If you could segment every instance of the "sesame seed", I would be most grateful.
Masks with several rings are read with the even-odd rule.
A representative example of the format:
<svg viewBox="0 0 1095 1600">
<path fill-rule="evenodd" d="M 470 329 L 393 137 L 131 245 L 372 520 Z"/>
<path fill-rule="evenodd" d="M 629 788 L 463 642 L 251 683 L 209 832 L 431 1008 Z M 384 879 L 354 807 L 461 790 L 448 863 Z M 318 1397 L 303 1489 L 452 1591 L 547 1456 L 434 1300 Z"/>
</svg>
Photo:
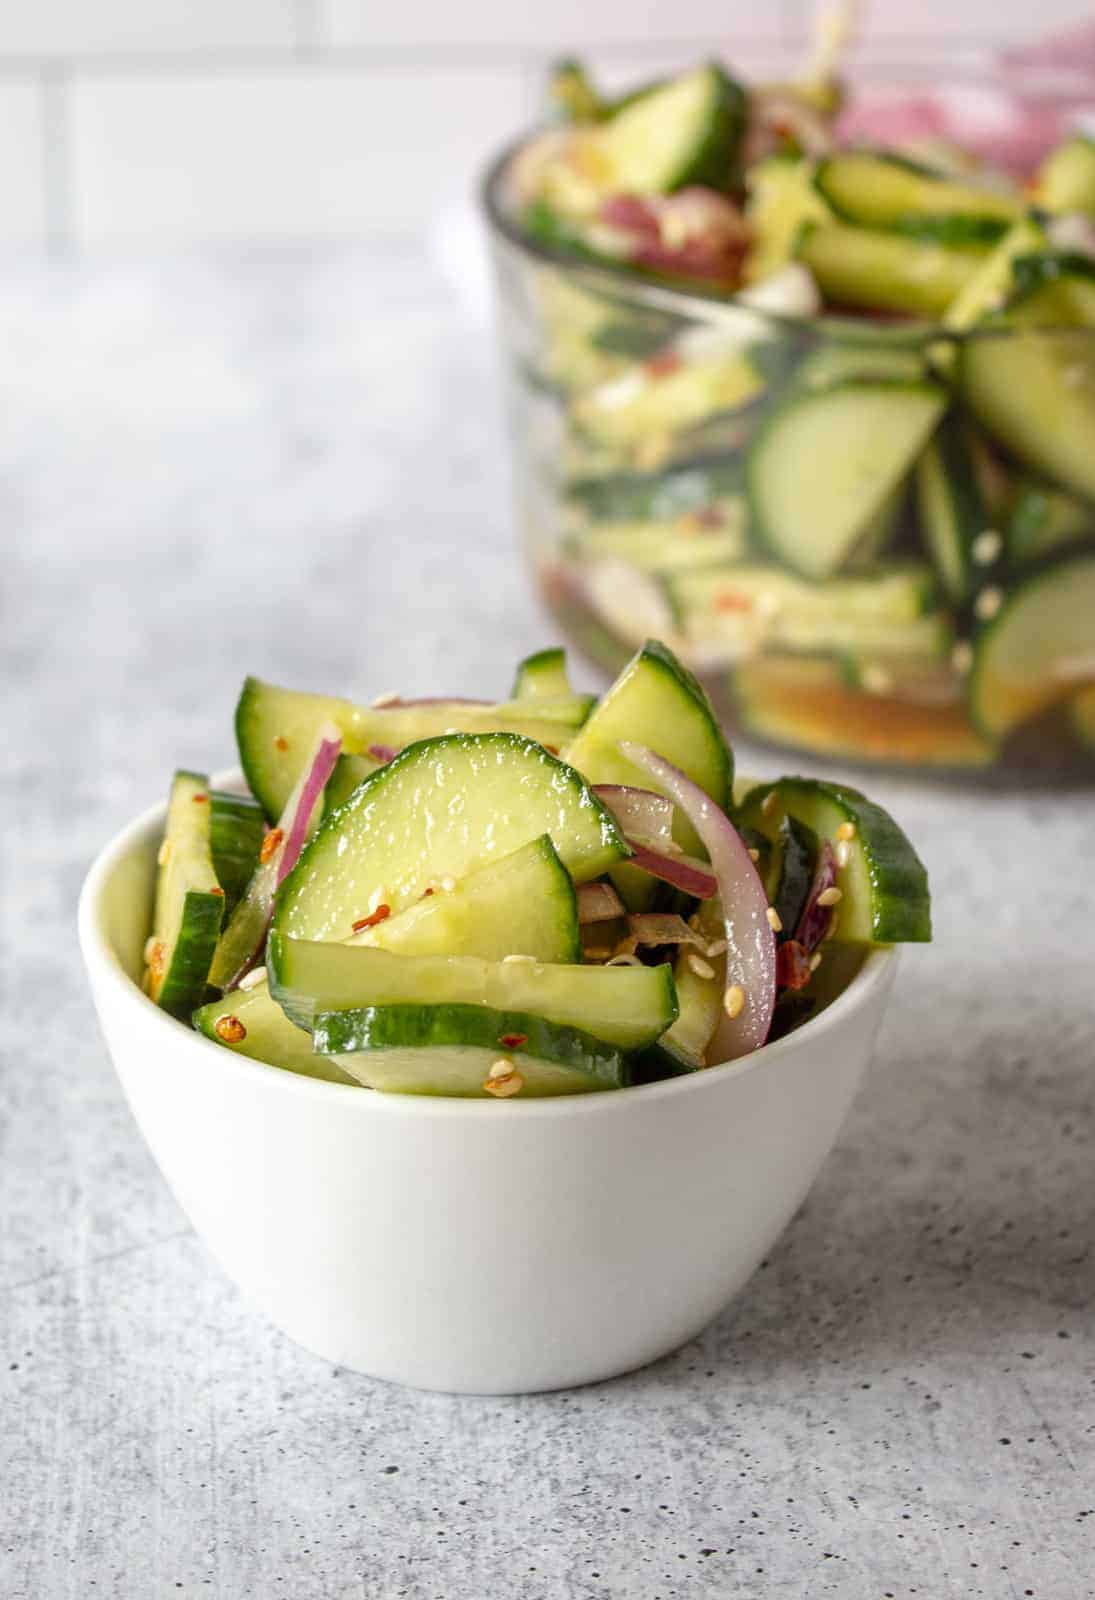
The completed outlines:
<svg viewBox="0 0 1095 1600">
<path fill-rule="evenodd" d="M 728 943 L 726 939 L 720 939 L 709 944 L 706 949 L 706 955 L 710 958 L 715 958 L 726 953 L 728 947 Z"/>
<path fill-rule="evenodd" d="M 834 885 L 827 888 L 818 895 L 816 904 L 821 907 L 826 908 L 834 906 L 840 902 L 843 897 L 843 891 L 838 887 Z"/>
<path fill-rule="evenodd" d="M 773 789 L 765 797 L 761 805 L 762 814 L 770 818 L 778 807 L 779 801 L 776 793 Z"/>
<path fill-rule="evenodd" d="M 741 1013 L 744 1007 L 746 998 L 744 990 L 740 984 L 734 983 L 725 990 L 723 1003 L 726 1013 L 731 1020 L 736 1019 Z"/>
<path fill-rule="evenodd" d="M 1003 590 L 998 587 L 990 587 L 983 590 L 978 594 L 974 603 L 974 613 L 980 621 L 989 621 L 996 617 L 1002 607 L 1004 598 Z"/>
<path fill-rule="evenodd" d="M 265 966 L 259 966 L 246 973 L 239 981 L 238 988 L 243 991 L 249 991 L 266 982 L 267 978 L 267 970 Z"/>
<path fill-rule="evenodd" d="M 973 661 L 973 652 L 971 644 L 963 639 L 954 645 L 951 655 L 951 664 L 954 671 L 962 676 L 970 671 Z"/>
<path fill-rule="evenodd" d="M 529 963 L 533 963 L 535 958 L 525 954 L 518 954 L 508 954 L 503 957 L 503 964 Z"/>
<path fill-rule="evenodd" d="M 1001 534 L 994 529 L 986 529 L 973 540 L 971 547 L 971 553 L 974 561 L 980 565 L 989 565 L 995 561 L 1001 553 L 1003 546 L 1003 540 Z"/>
<path fill-rule="evenodd" d="M 214 1026 L 214 1030 L 218 1037 L 227 1043 L 240 1043 L 246 1036 L 246 1028 L 239 1018 L 233 1015 L 225 1015 L 218 1018 Z"/>
<path fill-rule="evenodd" d="M 828 928 L 823 936 L 823 940 L 830 940 L 835 938 L 840 920 L 839 912 L 834 911 L 830 919 Z"/>
<path fill-rule="evenodd" d="M 152 965 L 157 952 L 159 948 L 159 942 L 155 936 L 150 936 L 146 941 L 143 952 L 143 958 L 146 965 Z"/>
<path fill-rule="evenodd" d="M 836 839 L 839 841 L 850 841 L 856 837 L 856 823 L 849 821 L 844 821 L 836 828 Z"/>
<path fill-rule="evenodd" d="M 815 951 L 811 956 L 809 962 L 809 968 L 812 973 L 817 971 L 821 964 L 823 959 L 821 951 Z"/>
<path fill-rule="evenodd" d="M 396 692 L 386 692 L 375 697 L 370 703 L 371 708 L 377 709 L 386 707 L 397 703 L 400 697 Z"/>
<path fill-rule="evenodd" d="M 838 867 L 843 868 L 847 868 L 851 858 L 851 848 L 849 842 L 845 840 L 841 840 L 836 844 L 835 853 L 835 857 Z"/>
<path fill-rule="evenodd" d="M 751 860 L 755 863 L 759 862 L 760 850 L 754 847 L 749 847 L 747 852 Z"/>
<path fill-rule="evenodd" d="M 687 957 L 688 965 L 697 976 L 704 979 L 711 979 L 715 976 L 714 968 L 694 951 L 690 951 Z"/>
<path fill-rule="evenodd" d="M 165 866 L 171 857 L 172 851 L 172 845 L 170 840 L 166 838 L 161 843 L 157 856 L 158 865 Z"/>
<path fill-rule="evenodd" d="M 289 748 L 289 742 L 284 736 L 279 734 L 273 740 L 274 749 L 282 753 L 286 752 Z"/>
<path fill-rule="evenodd" d="M 641 966 L 642 962 L 635 954 L 628 952 L 620 952 L 609 957 L 605 964 L 607 966 Z"/>
<path fill-rule="evenodd" d="M 773 932 L 778 933 L 783 930 L 783 924 L 778 912 L 775 907 L 769 906 L 766 911 L 766 915 L 769 925 Z"/>
<path fill-rule="evenodd" d="M 524 1086 L 525 1079 L 518 1071 L 511 1071 L 505 1077 L 487 1077 L 482 1086 L 487 1093 L 496 1098 L 508 1098 L 519 1093 Z"/>
<path fill-rule="evenodd" d="M 489 1070 L 488 1077 L 495 1080 L 509 1076 L 514 1070 L 514 1063 L 507 1058 L 499 1058 L 493 1062 Z"/>
</svg>

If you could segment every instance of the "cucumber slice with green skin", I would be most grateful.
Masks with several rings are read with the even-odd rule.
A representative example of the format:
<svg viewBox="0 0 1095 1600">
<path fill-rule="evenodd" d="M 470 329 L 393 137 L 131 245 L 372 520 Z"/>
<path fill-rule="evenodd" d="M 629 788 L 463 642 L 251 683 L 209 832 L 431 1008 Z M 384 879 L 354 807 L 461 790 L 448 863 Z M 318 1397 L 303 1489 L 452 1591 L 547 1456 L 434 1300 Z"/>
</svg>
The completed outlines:
<svg viewBox="0 0 1095 1600">
<path fill-rule="evenodd" d="M 216 877 L 211 850 L 211 806 L 207 776 L 179 770 L 173 778 L 157 876 L 152 934 L 146 952 L 145 991 L 156 1004 L 177 1017 L 187 1017 L 204 998 L 209 970 L 224 914 L 225 894 Z"/>
<path fill-rule="evenodd" d="M 967 445 L 967 432 L 955 417 L 946 417 L 918 461 L 916 469 L 916 492 L 921 525 L 941 582 L 951 602 L 965 604 L 977 583 L 986 577 L 1004 549 L 1004 536 L 994 529 Z"/>
<path fill-rule="evenodd" d="M 383 763 L 377 759 L 364 754 L 342 755 L 338 759 L 324 792 L 324 814 L 329 813 L 345 803 L 358 785 L 380 768 Z"/>
<path fill-rule="evenodd" d="M 246 889 L 257 862 L 265 831 L 265 821 L 262 809 L 251 797 L 210 789 L 210 845 L 215 875 L 225 895 L 224 917 L 228 917 Z"/>
<path fill-rule="evenodd" d="M 836 865 L 837 886 L 841 889 L 836 936 L 843 942 L 882 944 L 931 940 L 930 896 L 926 871 L 907 837 L 887 812 L 850 787 L 807 778 L 785 778 L 753 788 L 743 801 L 739 813 L 743 822 L 773 838 L 787 815 L 811 829 L 819 840 L 828 838 L 834 845 L 847 844 L 845 865 Z M 851 840 L 839 840 L 837 830 L 847 823 L 854 831 Z"/>
<path fill-rule="evenodd" d="M 774 156 L 752 166 L 747 178 L 749 194 L 745 209 L 750 232 L 750 244 L 745 263 L 745 277 L 748 283 L 762 282 L 794 258 L 797 240 L 804 224 L 831 220 L 831 212 L 814 185 L 815 163 L 803 159 Z"/>
<path fill-rule="evenodd" d="M 336 1062 L 314 1052 L 311 1035 L 291 1022 L 271 995 L 265 982 L 245 991 L 240 990 L 208 1003 L 192 1013 L 192 1024 L 196 1030 L 215 1043 L 236 1053 L 304 1076 L 346 1084 L 354 1084 L 357 1080 L 343 1071 Z M 238 1030 L 233 1023 L 244 1029 L 242 1038 L 236 1037 Z M 225 1037 L 216 1031 L 219 1022 L 225 1030 Z"/>
<path fill-rule="evenodd" d="M 552 120 L 570 124 L 597 123 L 610 113 L 610 104 L 597 92 L 586 66 L 576 58 L 566 58 L 553 63 L 549 71 L 546 92 L 547 110 Z"/>
<path fill-rule="evenodd" d="M 1065 250 L 1044 250 L 1016 257 L 1012 264 L 1014 292 L 1006 309 L 1019 312 L 1024 325 L 1033 325 L 1095 328 L 1095 258 L 1081 252 Z"/>
<path fill-rule="evenodd" d="M 755 441 L 748 460 L 747 485 L 755 532 L 777 559 L 809 579 L 826 578 L 839 570 L 916 459 L 947 406 L 944 390 L 930 383 L 848 381 L 820 391 L 794 396 L 772 414 Z"/>
<path fill-rule="evenodd" d="M 362 1083 L 381 1092 L 442 1096 L 496 1098 L 485 1086 L 499 1060 L 509 1060 L 520 1079 L 519 1098 L 524 1099 L 612 1090 L 627 1086 L 630 1077 L 623 1053 L 579 1030 L 553 1024 L 536 1015 L 458 1004 L 426 1005 L 407 1004 L 321 1013 L 316 1016 L 314 1036 L 316 1051 L 338 1061 Z"/>
<path fill-rule="evenodd" d="M 572 697 L 574 693 L 568 678 L 565 649 L 558 647 L 550 647 L 531 655 L 520 662 L 517 669 L 511 697 L 515 701 L 559 700 Z"/>
<path fill-rule="evenodd" d="M 581 942 L 574 885 L 547 833 L 499 860 L 490 861 L 457 880 L 451 890 L 437 890 L 400 913 L 362 931 L 347 942 L 374 946 L 405 955 L 441 955 L 464 954 L 499 961 L 512 952 L 550 963 L 575 963 L 581 961 Z"/>
<path fill-rule="evenodd" d="M 1036 191 L 1038 204 L 1053 213 L 1079 212 L 1095 217 L 1095 140 L 1077 133 L 1051 151 L 1039 172 Z"/>
<path fill-rule="evenodd" d="M 638 1083 L 651 1082 L 700 1070 L 706 1065 L 707 1052 L 723 1014 L 723 1001 L 726 985 L 726 956 L 712 956 L 706 963 L 711 976 L 696 971 L 693 962 L 695 952 L 682 946 L 674 963 L 674 975 L 678 1004 L 678 1018 L 658 1041 L 632 1059 L 632 1081 Z M 726 936 L 718 900 L 701 903 L 692 925 L 712 944 Z"/>
<path fill-rule="evenodd" d="M 742 478 L 741 464 L 735 460 L 719 460 L 680 467 L 655 475 L 634 472 L 572 482 L 568 491 L 572 503 L 586 515 L 598 521 L 611 522 L 644 520 L 665 521 L 721 503 L 724 498 L 740 494 Z"/>
<path fill-rule="evenodd" d="M 981 625 L 974 639 L 974 660 L 969 690 L 971 712 L 987 737 L 1003 738 L 1059 701 L 1064 701 L 1095 678 L 1095 549 L 1051 560 L 1013 583 L 995 617 Z"/>
<path fill-rule="evenodd" d="M 769 902 L 776 911 L 781 927 L 777 934 L 777 944 L 793 937 L 810 891 L 818 857 L 818 840 L 812 829 L 791 815 L 784 815 L 774 838 L 764 880 Z"/>
<path fill-rule="evenodd" d="M 982 263 L 947 309 L 942 320 L 945 328 L 958 332 L 969 330 L 985 313 L 999 309 L 1011 291 L 1013 263 L 1020 257 L 1043 248 L 1046 243 L 1046 232 L 1033 218 L 1022 218 L 1012 226 Z M 950 364 L 953 360 L 953 352 L 948 349 L 944 358 Z"/>
<path fill-rule="evenodd" d="M 577 883 L 599 876 L 630 853 L 618 827 L 578 772 L 550 756 L 542 747 L 511 733 L 448 735 L 412 746 L 358 787 L 344 805 L 325 819 L 279 890 L 273 926 L 285 934 L 308 939 L 336 939 L 348 937 L 354 923 L 385 902 L 395 914 L 419 900 L 427 889 L 448 875 L 457 878 L 548 833 L 565 867 Z"/>
<path fill-rule="evenodd" d="M 735 670 L 731 685 L 743 727 L 755 737 L 799 750 L 860 761 L 959 770 L 989 766 L 997 756 L 997 744 L 974 730 L 964 705 L 921 704 L 892 696 L 858 692 L 843 683 L 839 663 L 774 656 L 744 663 Z"/>
<path fill-rule="evenodd" d="M 605 174 L 599 185 L 604 191 L 644 195 L 669 193 L 691 184 L 727 191 L 735 186 L 745 119 L 745 96 L 741 87 L 713 62 L 656 87 L 632 100 L 590 136 L 599 172 Z"/>
<path fill-rule="evenodd" d="M 826 389 L 845 381 L 897 381 L 916 382 L 930 376 L 922 348 L 878 341 L 826 340 L 816 346 L 800 367 L 797 379 L 798 387 L 811 390 Z"/>
<path fill-rule="evenodd" d="M 1095 500 L 1095 450 L 1095 327 L 1045 328 L 1045 318 L 1059 318 L 1068 306 L 1055 283 L 1029 293 L 1003 317 L 986 319 L 965 341 L 958 355 L 957 379 L 964 401 L 986 430 L 1029 467 L 1082 497 Z"/>
<path fill-rule="evenodd" d="M 667 572 L 724 564 L 742 559 L 746 552 L 746 510 L 744 500 L 736 498 L 711 508 L 707 521 L 690 512 L 667 522 L 627 522 L 594 524 L 580 530 L 566 541 L 566 554 L 577 560 L 621 559 L 646 572 Z"/>
<path fill-rule="evenodd" d="M 950 245 L 835 223 L 809 225 L 800 235 L 795 255 L 813 274 L 826 300 L 835 305 L 937 318 L 941 317 L 979 270 L 986 254 L 984 247 Z"/>
<path fill-rule="evenodd" d="M 814 180 L 817 190 L 833 213 L 847 221 L 875 228 L 893 229 L 916 234 L 954 227 L 982 239 L 997 237 L 1022 213 L 1023 204 L 1017 195 L 963 183 L 892 154 L 851 149 L 823 159 L 818 165 Z"/>
<path fill-rule="evenodd" d="M 601 1041 L 625 1049 L 638 1049 L 654 1041 L 677 1017 L 676 995 L 670 966 L 644 967 L 546 964 L 529 960 L 490 962 L 471 956 L 412 956 L 366 947 L 284 937 L 274 928 L 269 939 L 267 963 L 271 992 L 292 1020 L 310 1028 L 318 1012 L 419 1004 L 481 1006 L 497 1011 L 530 1013 L 558 1025 L 579 1029 Z"/>
<path fill-rule="evenodd" d="M 656 434 L 684 432 L 722 414 L 739 412 L 762 393 L 765 385 L 747 354 L 738 349 L 716 358 L 683 363 L 661 369 L 647 365 L 633 367 L 612 381 L 576 398 L 571 409 L 575 427 L 595 443 L 619 450 L 633 450 Z"/>
<path fill-rule="evenodd" d="M 1024 564 L 1058 552 L 1081 539 L 1095 539 L 1095 508 L 1049 485 L 1028 479 L 1020 487 L 1006 530 L 1007 555 L 1012 563 Z"/>
<path fill-rule="evenodd" d="M 345 700 L 279 688 L 250 677 L 245 681 L 236 712 L 236 733 L 241 762 L 248 784 L 272 823 L 278 818 L 314 742 L 317 728 L 328 719 L 342 732 L 344 755 L 367 753 L 370 746 L 400 750 L 415 742 L 449 732 L 484 733 L 498 731 L 517 733 L 555 748 L 565 740 L 567 728 L 579 726 L 588 713 L 589 696 L 576 696 L 529 705 L 521 700 L 498 705 L 453 700 L 367 708 Z"/>
<path fill-rule="evenodd" d="M 1072 726 L 1078 741 L 1085 749 L 1095 752 L 1095 683 L 1075 694 L 1070 705 L 1070 713 Z"/>
</svg>

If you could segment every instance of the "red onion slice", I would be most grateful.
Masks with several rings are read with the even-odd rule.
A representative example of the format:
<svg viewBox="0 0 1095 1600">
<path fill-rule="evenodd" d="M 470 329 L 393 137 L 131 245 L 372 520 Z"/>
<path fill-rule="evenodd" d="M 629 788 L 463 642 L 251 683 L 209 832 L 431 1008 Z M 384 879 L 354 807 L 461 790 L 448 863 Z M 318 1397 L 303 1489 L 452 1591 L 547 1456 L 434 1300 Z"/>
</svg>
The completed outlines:
<svg viewBox="0 0 1095 1600">
<path fill-rule="evenodd" d="M 807 986 L 811 976 L 810 955 L 803 945 L 795 939 L 789 939 L 777 945 L 777 985 L 779 989 L 797 990 Z"/>
<path fill-rule="evenodd" d="M 606 784 L 593 786 L 593 792 L 612 813 L 625 834 L 657 849 L 672 848 L 673 841 L 672 832 L 673 804 L 661 794 L 631 786 Z"/>
<path fill-rule="evenodd" d="M 367 749 L 367 754 L 382 764 L 386 764 L 393 760 L 398 751 L 395 747 L 381 744 L 370 744 Z"/>
<path fill-rule="evenodd" d="M 579 885 L 576 892 L 579 924 L 584 926 L 623 917 L 626 913 L 623 903 L 610 883 L 590 882 Z"/>
<path fill-rule="evenodd" d="M 689 818 L 709 855 L 721 903 L 727 943 L 727 990 L 738 984 L 745 995 L 744 1003 L 735 1018 L 725 1011 L 714 1042 L 712 1061 L 736 1059 L 763 1045 L 769 1033 L 776 996 L 776 940 L 768 921 L 768 901 L 760 878 L 739 833 L 718 805 L 680 770 L 647 748 L 626 740 L 618 745 L 625 758 L 649 774 Z"/>
<path fill-rule="evenodd" d="M 818 905 L 818 898 L 826 890 L 834 886 L 836 879 L 835 855 L 830 841 L 826 839 L 822 844 L 814 877 L 793 938 L 808 952 L 812 952 L 828 933 L 832 921 L 833 907 Z"/>
<path fill-rule="evenodd" d="M 291 817 L 277 861 L 276 882 L 279 886 L 297 861 L 308 835 L 314 812 L 340 755 L 342 743 L 341 733 L 332 723 L 326 723 L 321 727 L 316 748 L 283 813 L 282 827 L 286 816 Z"/>
<path fill-rule="evenodd" d="M 628 863 L 700 900 L 711 899 L 718 891 L 717 877 L 706 864 L 684 854 L 670 855 L 650 849 L 635 839 L 629 838 L 633 853 L 628 859 Z"/>
</svg>

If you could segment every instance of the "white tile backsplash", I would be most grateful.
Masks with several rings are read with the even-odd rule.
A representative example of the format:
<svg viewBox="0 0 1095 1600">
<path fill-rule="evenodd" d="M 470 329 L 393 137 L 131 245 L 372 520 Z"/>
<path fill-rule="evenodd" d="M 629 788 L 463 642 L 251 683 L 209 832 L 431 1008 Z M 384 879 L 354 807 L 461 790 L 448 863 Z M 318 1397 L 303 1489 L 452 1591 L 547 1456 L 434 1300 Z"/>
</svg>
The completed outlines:
<svg viewBox="0 0 1095 1600">
<path fill-rule="evenodd" d="M 44 184 L 45 160 L 43 125 L 43 89 L 37 81 L 0 81 L 0 241 L 6 246 L 39 246 L 44 242 L 46 225 Z"/>
<path fill-rule="evenodd" d="M 21 0 L 5 0 L 0 6 L 0 60 L 5 56 L 74 57 L 130 53 L 173 54 L 207 50 L 290 49 L 296 41 L 297 0 Z"/>
<path fill-rule="evenodd" d="M 520 126 L 527 116 L 525 76 L 515 69 L 302 69 L 258 74 L 172 75 L 151 81 L 98 76 L 74 84 L 71 103 L 73 230 L 77 243 L 246 239 L 278 240 L 399 231 L 420 227 L 442 206 L 465 196 L 486 156 L 504 132 Z"/>
</svg>

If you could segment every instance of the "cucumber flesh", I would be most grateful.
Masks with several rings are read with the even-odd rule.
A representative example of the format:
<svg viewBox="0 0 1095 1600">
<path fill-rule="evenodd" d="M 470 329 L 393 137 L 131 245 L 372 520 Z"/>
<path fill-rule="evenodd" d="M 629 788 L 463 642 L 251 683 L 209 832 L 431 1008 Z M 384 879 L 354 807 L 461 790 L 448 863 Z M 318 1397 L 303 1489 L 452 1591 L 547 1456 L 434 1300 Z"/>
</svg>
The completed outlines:
<svg viewBox="0 0 1095 1600">
<path fill-rule="evenodd" d="M 431 1004 L 479 1006 L 499 1011 L 530 1013 L 562 1026 L 576 1028 L 604 1042 L 626 1049 L 640 1048 L 656 1039 L 677 1017 L 677 1001 L 669 965 L 645 967 L 546 964 L 527 960 L 490 962 L 471 956 L 409 956 L 374 948 L 283 937 L 275 927 L 269 938 L 267 961 L 271 992 L 293 1021 L 310 1028 L 317 1012 L 419 1004 L 426 996 Z"/>
<path fill-rule="evenodd" d="M 979 270 L 986 254 L 983 248 L 944 244 L 835 223 L 809 225 L 800 235 L 796 256 L 813 274 L 826 300 L 835 305 L 935 318 L 942 316 Z"/>
<path fill-rule="evenodd" d="M 413 904 L 445 876 L 457 878 L 548 833 L 565 867 L 577 883 L 600 875 L 629 853 L 618 827 L 579 774 L 527 740 L 509 733 L 450 735 L 414 745 L 359 786 L 344 806 L 326 818 L 279 890 L 273 926 L 296 938 L 341 939 L 351 934 L 353 924 L 385 902 L 394 914 Z"/>
<path fill-rule="evenodd" d="M 805 160 L 774 156 L 755 165 L 748 174 L 749 195 L 745 212 L 750 234 L 750 243 L 745 265 L 745 279 L 751 283 L 762 282 L 794 258 L 796 243 L 804 223 L 829 221 L 831 212 L 814 185 L 814 164 Z"/>
<path fill-rule="evenodd" d="M 1012 283 L 1012 268 L 1016 259 L 1030 252 L 1042 249 L 1046 243 L 1046 232 L 1034 219 L 1024 217 L 1013 225 L 984 260 L 946 310 L 942 320 L 947 329 L 960 333 L 973 326 L 984 314 L 999 309 L 1007 297 Z M 948 351 L 946 360 L 950 361 L 953 352 Z"/>
<path fill-rule="evenodd" d="M 716 64 L 709 64 L 655 87 L 628 103 L 591 136 L 596 162 L 604 174 L 603 187 L 614 192 L 637 194 L 667 193 L 695 183 L 722 190 L 732 187 L 736 178 L 739 149 L 745 122 L 744 91 Z"/>
<path fill-rule="evenodd" d="M 225 895 L 224 917 L 229 916 L 245 890 L 256 865 L 265 830 L 265 821 L 261 807 L 251 798 L 223 791 L 210 790 L 210 845 L 215 875 Z"/>
<path fill-rule="evenodd" d="M 589 696 L 574 696 L 531 704 L 521 700 L 497 705 L 458 701 L 443 701 L 376 707 L 360 706 L 350 701 L 279 688 L 252 677 L 246 680 L 236 709 L 236 736 L 246 781 L 272 823 L 278 818 L 314 743 L 316 731 L 324 721 L 330 721 L 341 731 L 344 755 L 367 754 L 371 746 L 399 750 L 412 743 L 449 732 L 515 732 L 557 749 L 566 737 L 566 729 L 580 725 L 589 711 Z"/>
<path fill-rule="evenodd" d="M 849 221 L 869 226 L 918 233 L 941 227 L 947 222 L 989 224 L 979 230 L 982 238 L 1002 231 L 1022 212 L 1022 202 L 1015 194 L 960 182 L 890 154 L 851 150 L 839 153 L 819 162 L 814 182 L 819 193 L 834 213 Z"/>
<path fill-rule="evenodd" d="M 827 578 L 844 565 L 874 518 L 911 467 L 946 407 L 945 394 L 931 383 L 860 382 L 852 380 L 818 392 L 796 395 L 771 416 L 752 448 L 747 473 L 749 497 L 756 532 L 776 558 L 809 579 Z"/>
<path fill-rule="evenodd" d="M 997 556 L 991 553 L 997 545 L 1002 552 L 1004 537 L 993 529 L 974 465 L 967 448 L 965 430 L 955 418 L 947 417 L 925 449 L 916 467 L 916 489 L 921 525 L 942 584 L 949 598 L 958 605 L 964 603 Z M 988 562 L 977 558 L 987 552 Z"/>
<path fill-rule="evenodd" d="M 1032 480 L 1021 483 L 1007 527 L 1006 541 L 1009 560 L 1019 563 L 1026 563 L 1054 553 L 1082 538 L 1095 537 L 1095 508 L 1049 485 Z"/>
<path fill-rule="evenodd" d="M 740 493 L 741 471 L 737 460 L 699 462 L 654 475 L 634 472 L 574 481 L 568 491 L 573 506 L 584 516 L 602 522 L 667 521 L 689 512 L 702 511 Z"/>
<path fill-rule="evenodd" d="M 408 1004 L 322 1013 L 316 1016 L 314 1039 L 319 1058 L 336 1061 L 359 1082 L 381 1092 L 458 1097 L 497 1098 L 485 1086 L 500 1061 L 510 1062 L 520 1081 L 518 1096 L 523 1099 L 620 1089 L 630 1080 L 623 1053 L 578 1030 L 549 1023 L 540 1016 L 460 1004 L 424 1005 Z"/>
<path fill-rule="evenodd" d="M 970 682 L 970 706 L 978 724 L 988 737 L 1002 738 L 1095 679 L 1095 553 L 1086 551 L 1052 560 L 1015 584 L 1005 597 L 999 613 L 980 628 L 974 640 L 975 659 Z"/>
<path fill-rule="evenodd" d="M 551 647 L 531 655 L 520 662 L 517 669 L 511 697 L 513 701 L 561 700 L 573 696 L 567 670 L 565 649 L 559 647 Z"/>
<path fill-rule="evenodd" d="M 311 1035 L 291 1022 L 274 999 L 264 981 L 247 990 L 239 990 L 206 1004 L 193 1012 L 192 1023 L 196 1030 L 215 1043 L 236 1053 L 301 1075 L 346 1084 L 357 1082 L 334 1061 L 314 1052 Z M 236 1038 L 234 1023 L 243 1027 L 243 1038 Z M 219 1022 L 226 1031 L 224 1036 L 216 1031 Z"/>
<path fill-rule="evenodd" d="M 204 999 L 210 966 L 224 915 L 225 894 L 216 877 L 211 850 L 211 805 L 208 779 L 203 775 L 179 770 L 174 776 L 169 800 L 165 833 L 158 865 L 152 933 L 146 949 L 145 990 L 156 1004 L 176 1016 L 185 1017 Z"/>
<path fill-rule="evenodd" d="M 1088 687 L 1079 691 L 1072 700 L 1070 708 L 1072 725 L 1077 739 L 1084 748 L 1095 753 L 1095 683 Z"/>
<path fill-rule="evenodd" d="M 836 880 L 843 896 L 839 903 L 837 936 L 846 943 L 924 942 L 931 939 L 930 901 L 926 871 L 907 837 L 888 813 L 854 789 L 824 781 L 801 778 L 785 778 L 753 788 L 740 806 L 741 821 L 773 838 L 787 815 L 811 829 L 818 840 L 829 839 L 835 848 L 845 843 L 848 849 L 839 851 Z M 847 824 L 854 830 L 850 840 L 841 838 L 836 830 Z"/>
<path fill-rule="evenodd" d="M 573 535 L 568 542 L 568 553 L 576 558 L 589 561 L 622 559 L 646 572 L 674 571 L 741 560 L 746 552 L 744 501 L 736 498 L 713 508 L 706 519 L 687 512 L 669 522 L 628 522 L 592 524 Z"/>
<path fill-rule="evenodd" d="M 739 411 L 762 392 L 764 384 L 747 354 L 736 350 L 718 357 L 687 362 L 662 372 L 648 365 L 633 367 L 610 382 L 578 398 L 573 405 L 574 425 L 594 442 L 618 450 L 634 450 L 647 444 L 652 435 L 685 431 L 724 413 Z"/>
<path fill-rule="evenodd" d="M 1039 173 L 1036 192 L 1039 204 L 1050 212 L 1059 213 L 1079 212 L 1095 217 L 1095 141 L 1083 135 L 1074 135 L 1049 153 Z"/>
</svg>

